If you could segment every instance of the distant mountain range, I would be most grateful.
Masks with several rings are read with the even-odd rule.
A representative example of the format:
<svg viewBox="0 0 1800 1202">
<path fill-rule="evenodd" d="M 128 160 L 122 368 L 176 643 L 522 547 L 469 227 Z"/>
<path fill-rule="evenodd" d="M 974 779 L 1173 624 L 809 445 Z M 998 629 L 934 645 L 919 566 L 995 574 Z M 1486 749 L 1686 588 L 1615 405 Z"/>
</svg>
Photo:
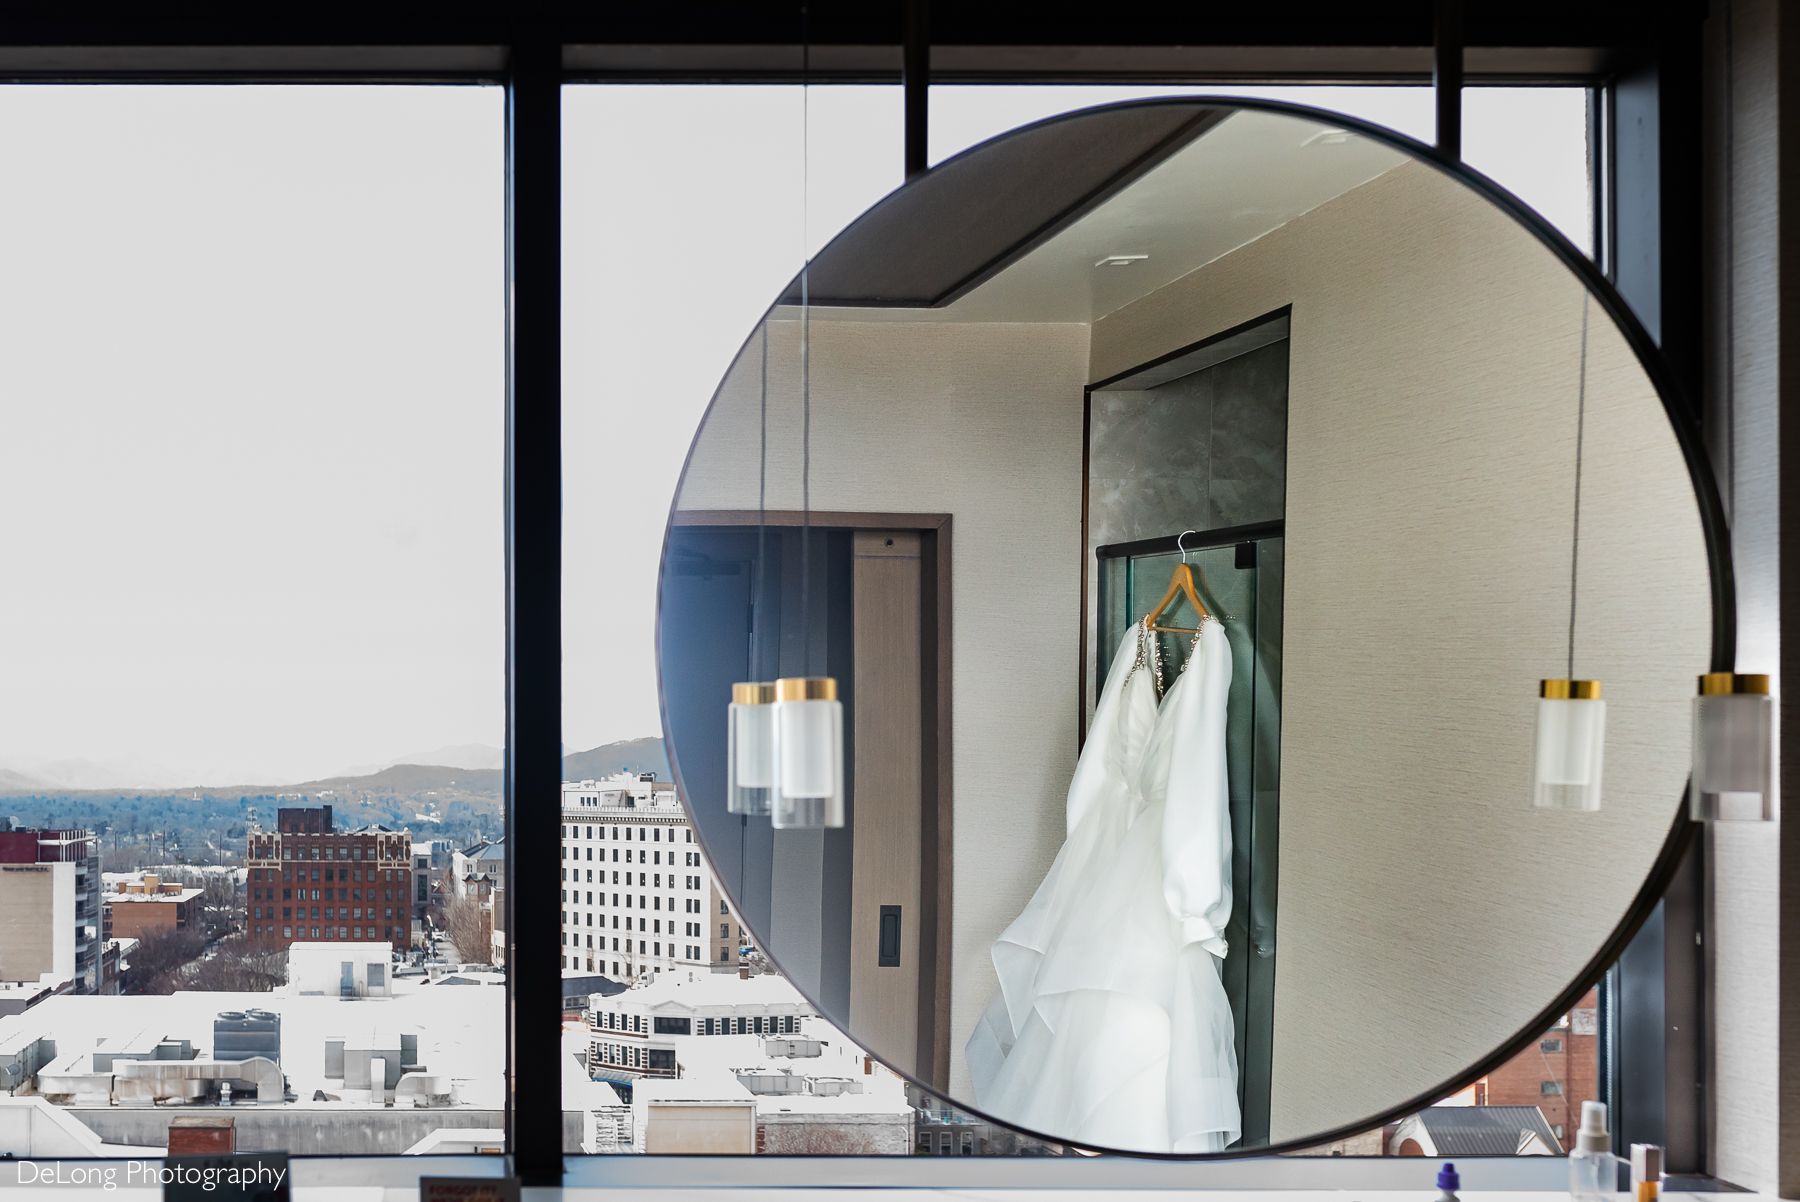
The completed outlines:
<svg viewBox="0 0 1800 1202">
<path fill-rule="evenodd" d="M 29 791 L 38 791 L 55 787 L 46 781 L 8 768 L 0 768 L 0 792 Z"/>
<path fill-rule="evenodd" d="M 573 781 L 602 779 L 619 772 L 654 772 L 659 780 L 671 779 L 670 767 L 662 739 L 656 736 L 610 743 L 584 752 L 565 755 L 563 765 L 563 779 Z"/>
<path fill-rule="evenodd" d="M 45 760 L 23 758 L 0 763 L 0 790 L 33 788 L 40 789 L 101 789 L 135 787 L 176 787 L 185 775 L 162 764 L 137 759 L 94 760 L 75 758 Z"/>
<path fill-rule="evenodd" d="M 0 766 L 0 794 L 55 795 L 145 793 L 198 793 L 219 796 L 318 795 L 329 792 L 361 797 L 368 794 L 413 796 L 437 792 L 498 797 L 502 787 L 504 751 L 479 744 L 455 745 L 402 758 L 383 765 L 354 768 L 339 775 L 291 784 L 238 784 L 222 786 L 144 786 L 113 783 L 67 783 Z M 600 779 L 619 772 L 655 772 L 659 779 L 669 779 L 669 764 L 660 737 L 647 737 L 611 743 L 565 756 L 563 772 L 565 780 Z"/>
<path fill-rule="evenodd" d="M 350 777 L 371 775 L 400 764 L 424 765 L 437 765 L 474 770 L 479 769 L 501 770 L 504 766 L 504 749 L 484 744 L 461 744 L 441 747 L 431 751 L 413 752 L 380 763 L 347 767 L 339 776 Z"/>
<path fill-rule="evenodd" d="M 250 823 L 272 824 L 278 808 L 331 804 L 337 829 L 348 830 L 374 823 L 411 832 L 416 838 L 443 839 L 462 845 L 480 837 L 492 838 L 502 830 L 502 768 L 394 762 L 368 773 L 349 773 L 291 784 L 163 787 L 110 785 L 82 788 L 49 782 L 36 773 L 0 767 L 0 813 L 28 827 L 101 829 L 105 853 L 124 865 L 165 862 L 156 856 L 212 858 L 218 842 L 238 853 Z M 611 743 L 565 757 L 565 779 L 600 779 L 618 772 L 669 774 L 661 740 L 653 737 Z M 487 748 L 446 748 L 465 763 L 480 761 Z"/>
</svg>

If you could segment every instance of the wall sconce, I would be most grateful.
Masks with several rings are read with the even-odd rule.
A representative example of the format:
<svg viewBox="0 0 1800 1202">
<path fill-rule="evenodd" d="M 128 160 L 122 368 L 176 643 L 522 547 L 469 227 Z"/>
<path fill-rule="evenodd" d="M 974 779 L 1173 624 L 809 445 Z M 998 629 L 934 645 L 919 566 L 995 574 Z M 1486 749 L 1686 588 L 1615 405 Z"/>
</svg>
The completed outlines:
<svg viewBox="0 0 1800 1202">
<path fill-rule="evenodd" d="M 731 703 L 728 707 L 728 811 L 735 814 L 764 816 L 770 814 L 774 781 L 773 718 L 775 687 L 772 683 L 734 683 Z"/>
<path fill-rule="evenodd" d="M 776 682 L 773 712 L 775 791 L 771 813 L 772 825 L 778 829 L 840 828 L 844 825 L 843 713 L 834 678 L 827 677 L 782 678 Z"/>
<path fill-rule="evenodd" d="M 1693 765 L 1690 786 L 1690 816 L 1697 821 L 1727 820 L 1772 821 L 1772 732 L 1773 706 L 1768 675 L 1719 672 L 1699 676 L 1699 694 L 1693 702 Z"/>
<path fill-rule="evenodd" d="M 1592 811 L 1600 809 L 1605 727 L 1605 708 L 1599 680 L 1546 679 L 1541 681 L 1534 752 L 1535 773 L 1532 803 L 1538 808 Z"/>
</svg>

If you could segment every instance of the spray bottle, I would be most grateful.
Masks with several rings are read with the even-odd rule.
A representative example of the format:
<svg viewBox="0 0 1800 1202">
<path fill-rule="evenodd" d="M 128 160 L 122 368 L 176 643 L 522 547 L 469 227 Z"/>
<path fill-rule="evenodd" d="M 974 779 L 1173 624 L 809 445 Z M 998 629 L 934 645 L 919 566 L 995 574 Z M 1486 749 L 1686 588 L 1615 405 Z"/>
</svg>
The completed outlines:
<svg viewBox="0 0 1800 1202">
<path fill-rule="evenodd" d="M 1583 1101 L 1576 1146 L 1569 1154 L 1570 1194 L 1574 1202 L 1615 1202 L 1618 1189 L 1619 1159 L 1612 1153 L 1610 1135 L 1607 1128 L 1607 1106 L 1597 1101 Z"/>
</svg>

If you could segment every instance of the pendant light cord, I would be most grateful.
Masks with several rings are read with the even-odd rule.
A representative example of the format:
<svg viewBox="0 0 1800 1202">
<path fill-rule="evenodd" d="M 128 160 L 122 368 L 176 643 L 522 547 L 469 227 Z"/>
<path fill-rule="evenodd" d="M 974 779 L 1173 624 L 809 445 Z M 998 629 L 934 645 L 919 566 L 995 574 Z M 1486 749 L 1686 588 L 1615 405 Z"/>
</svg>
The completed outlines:
<svg viewBox="0 0 1800 1202">
<path fill-rule="evenodd" d="M 1724 56 L 1723 151 L 1725 245 L 1723 254 L 1725 343 L 1724 372 L 1726 467 L 1726 515 L 1728 523 L 1734 522 L 1737 472 L 1735 405 L 1735 126 L 1735 76 L 1732 4 L 1723 5 Z"/>
<path fill-rule="evenodd" d="M 801 602 L 802 676 L 812 676 L 812 641 L 809 620 L 810 597 L 810 332 L 809 277 L 810 260 L 808 207 L 810 152 L 809 111 L 809 79 L 810 57 L 808 7 L 801 3 L 802 61 L 802 247 L 800 348 L 801 360 L 802 444 Z"/>
<path fill-rule="evenodd" d="M 1570 616 L 1569 622 L 1567 672 L 1570 680 L 1574 679 L 1575 629 L 1576 621 L 1581 483 L 1585 413 L 1585 386 L 1587 362 L 1590 296 L 1584 290 L 1581 334 L 1574 486 L 1574 506 L 1571 559 Z"/>
<path fill-rule="evenodd" d="M 761 331 L 761 373 L 759 407 L 759 472 L 757 556 L 752 588 L 751 609 L 752 663 L 748 678 L 753 681 L 761 678 L 763 665 L 761 657 L 764 652 L 761 596 L 766 570 L 766 524 L 768 369 L 769 321 L 765 315 Z M 738 898 L 744 897 L 746 892 L 747 840 L 748 814 L 740 814 L 739 878 Z"/>
<path fill-rule="evenodd" d="M 754 681 L 761 676 L 761 655 L 765 649 L 762 645 L 761 592 L 765 577 L 766 523 L 768 361 L 768 321 L 765 317 L 761 332 L 761 377 L 759 423 L 760 433 L 759 466 L 758 536 L 755 568 L 752 581 L 751 606 L 751 663 L 747 678 Z"/>
</svg>

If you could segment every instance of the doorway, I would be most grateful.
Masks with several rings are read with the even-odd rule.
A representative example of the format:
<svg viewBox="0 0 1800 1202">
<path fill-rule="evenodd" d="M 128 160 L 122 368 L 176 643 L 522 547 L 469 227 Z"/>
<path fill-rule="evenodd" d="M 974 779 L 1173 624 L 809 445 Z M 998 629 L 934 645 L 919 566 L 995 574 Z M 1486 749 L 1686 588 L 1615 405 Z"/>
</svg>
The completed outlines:
<svg viewBox="0 0 1800 1202">
<path fill-rule="evenodd" d="M 1086 415 L 1084 522 L 1084 597 L 1093 607 L 1083 620 L 1084 724 L 1127 630 L 1159 601 L 1183 558 L 1193 567 L 1204 604 L 1224 625 L 1234 661 L 1227 720 L 1228 801 L 1232 843 L 1232 910 L 1221 977 L 1233 1012 L 1242 1131 L 1237 1147 L 1255 1147 L 1269 1142 L 1279 849 L 1283 594 L 1290 308 L 1285 307 L 1171 352 L 1089 388 Z M 1187 649 L 1167 634 L 1159 636 L 1165 664 L 1182 664 Z M 1198 617 L 1183 604 L 1170 620 L 1191 627 Z"/>
<path fill-rule="evenodd" d="M 831 1021 L 879 1056 L 940 1090 L 948 1087 L 951 836 L 949 593 L 950 517 L 936 514 L 813 513 L 803 529 L 799 513 L 740 511 L 678 513 L 669 540 L 658 628 L 660 667 L 666 682 L 680 677 L 682 688 L 664 688 L 666 726 L 678 786 L 723 885 L 751 927 L 769 941 L 764 950 Z M 766 820 L 727 813 L 724 710 L 733 682 L 804 675 L 832 675 L 844 707 L 846 820 L 842 829 L 773 831 Z"/>
<path fill-rule="evenodd" d="M 1282 522 L 1181 536 L 1179 551 L 1174 537 L 1102 547 L 1096 551 L 1100 603 L 1099 678 L 1104 681 L 1114 651 L 1132 625 L 1149 613 L 1162 596 L 1175 566 L 1185 560 L 1193 570 L 1202 600 L 1223 625 L 1233 653 L 1226 736 L 1232 855 L 1232 905 L 1221 977 L 1233 1011 L 1242 1130 L 1238 1147 L 1256 1146 L 1268 1141 L 1275 967 L 1275 936 L 1279 839 L 1282 581 L 1283 553 Z M 1187 653 L 1178 636 L 1160 634 L 1163 662 L 1180 664 Z M 1178 625 L 1195 625 L 1198 618 L 1183 605 L 1169 619 Z"/>
</svg>

